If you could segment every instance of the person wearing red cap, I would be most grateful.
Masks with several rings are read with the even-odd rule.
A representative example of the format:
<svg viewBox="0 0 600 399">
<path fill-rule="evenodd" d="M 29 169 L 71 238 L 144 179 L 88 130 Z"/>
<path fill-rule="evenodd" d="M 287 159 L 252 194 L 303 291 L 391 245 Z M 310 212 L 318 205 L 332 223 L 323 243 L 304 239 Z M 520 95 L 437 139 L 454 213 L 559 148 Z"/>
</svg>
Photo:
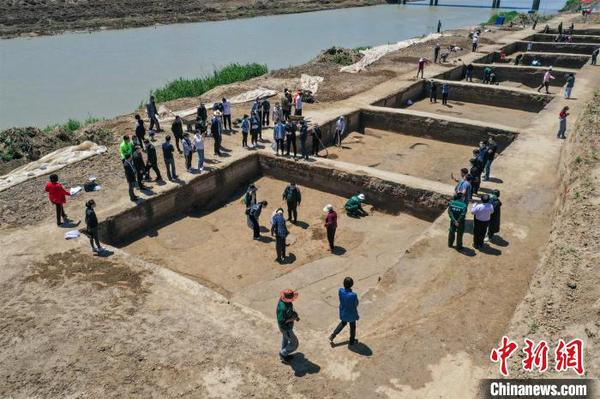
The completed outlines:
<svg viewBox="0 0 600 399">
<path fill-rule="evenodd" d="M 277 305 L 276 312 L 277 320 L 279 328 L 282 334 L 282 340 L 281 347 L 279 354 L 281 361 L 285 363 L 289 362 L 292 358 L 292 354 L 298 347 L 298 339 L 293 331 L 294 322 L 300 320 L 297 313 L 294 310 L 293 303 L 298 297 L 298 292 L 291 289 L 287 289 L 280 292 L 280 297 Z"/>
<path fill-rule="evenodd" d="M 57 225 L 61 225 L 68 220 L 64 210 L 64 205 L 66 202 L 66 196 L 71 196 L 70 192 L 66 191 L 62 185 L 58 181 L 58 175 L 52 173 L 49 177 L 49 181 L 46 186 L 44 191 L 48 193 L 48 197 L 51 203 L 55 205 L 56 213 Z"/>
</svg>

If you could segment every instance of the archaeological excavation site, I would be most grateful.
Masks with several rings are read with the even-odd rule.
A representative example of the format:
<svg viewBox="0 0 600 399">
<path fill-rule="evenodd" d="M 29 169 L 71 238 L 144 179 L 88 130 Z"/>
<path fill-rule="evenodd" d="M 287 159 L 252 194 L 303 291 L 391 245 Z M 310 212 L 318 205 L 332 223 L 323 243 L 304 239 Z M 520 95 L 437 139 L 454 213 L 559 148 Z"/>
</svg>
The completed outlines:
<svg viewBox="0 0 600 399">
<path fill-rule="evenodd" d="M 26 168 L 21 181 L 0 180 L 2 269 L 2 341 L 0 397 L 13 398 L 251 398 L 482 398 L 482 380 L 505 378 L 598 378 L 600 334 L 597 311 L 600 176 L 598 127 L 600 74 L 594 61 L 600 46 L 600 20 L 582 20 L 580 13 L 559 13 L 536 26 L 483 29 L 478 50 L 470 51 L 469 29 L 454 29 L 383 53 L 356 74 L 316 61 L 215 88 L 199 96 L 161 102 L 158 120 L 163 129 L 154 136 L 159 168 L 164 177 L 163 146 L 176 115 L 193 122 L 199 102 L 205 103 L 213 117 L 212 103 L 256 90 L 269 91 L 271 108 L 280 101 L 284 88 L 296 89 L 304 75 L 323 75 L 314 102 L 305 102 L 301 113 L 311 132 L 304 144 L 294 137 L 299 156 L 275 154 L 274 121 L 262 129 L 263 140 L 254 148 L 242 148 L 242 115 L 250 113 L 253 99 L 230 104 L 235 128 L 222 134 L 222 156 L 213 155 L 214 135 L 205 136 L 205 167 L 196 169 L 196 152 L 189 167 L 176 149 L 174 156 L 178 179 L 149 181 L 131 202 L 123 169 L 128 161 L 118 156 L 123 135 L 134 135 L 134 114 L 145 116 L 145 108 L 82 128 L 92 142 L 102 128 L 113 134 L 95 154 L 62 165 L 49 161 L 38 170 Z M 462 249 L 448 245 L 449 206 L 461 184 L 461 172 L 489 138 L 497 145 L 490 175 L 468 205 Z M 585 374 L 552 368 L 545 373 L 524 371 L 522 347 L 524 338 L 553 342 L 581 339 L 584 343 Z M 473 247 L 475 224 L 471 209 L 493 193 L 502 200 L 501 230 L 481 247 Z M 329 336 L 340 320 L 338 291 L 346 277 L 352 277 L 359 302 L 356 341 L 351 343 L 345 329 L 330 343 Z M 292 328 L 300 344 L 290 359 L 279 357 L 282 338 L 276 312 L 283 289 L 297 292 L 293 307 L 299 317 Z M 278 207 L 288 216 L 284 189 L 295 182 L 301 193 L 296 224 L 287 219 L 286 258 L 277 263 L 276 241 L 270 225 Z M 63 226 L 56 226 L 54 208 L 43 191 L 52 171 L 66 188 L 81 186 L 93 176 L 101 188 L 68 196 L 63 209 L 69 217 Z M 267 201 L 258 220 L 261 235 L 254 239 L 244 200 L 249 186 L 255 185 L 257 201 Z M 489 356 L 505 336 L 521 345 L 509 361 L 506 375 Z M 93 199 L 98 220 L 97 231 L 104 252 L 91 253 L 85 206 Z M 329 203 L 337 213 L 335 248 L 328 248 L 325 208 Z M 353 217 L 344 210 L 348 199 L 362 193 L 365 217 Z M 442 63 L 429 60 L 438 42 L 459 48 Z M 300 157 L 303 146 L 312 149 L 316 124 L 322 129 L 317 156 Z M 556 40 L 557 30 L 574 23 L 569 42 Z M 568 112 L 566 139 L 556 138 L 563 112 Z M 340 146 L 335 142 L 340 116 L 346 121 Z M 427 58 L 423 79 L 415 76 L 420 58 Z M 575 83 L 569 99 L 564 93 L 573 78 Z M 447 103 L 442 102 L 442 88 L 449 94 Z"/>
</svg>

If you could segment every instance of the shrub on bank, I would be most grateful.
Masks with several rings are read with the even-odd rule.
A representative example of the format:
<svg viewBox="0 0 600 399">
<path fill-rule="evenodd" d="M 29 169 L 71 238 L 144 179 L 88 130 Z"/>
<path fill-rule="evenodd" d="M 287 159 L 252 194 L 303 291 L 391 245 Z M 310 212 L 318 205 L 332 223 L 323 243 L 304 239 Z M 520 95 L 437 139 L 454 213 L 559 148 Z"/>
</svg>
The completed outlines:
<svg viewBox="0 0 600 399">
<path fill-rule="evenodd" d="M 62 124 L 53 124 L 49 125 L 42 129 L 46 134 L 56 129 L 64 130 L 70 133 L 73 133 L 81 128 L 102 120 L 101 118 L 91 116 L 82 121 L 71 118 L 66 122 Z"/>
<path fill-rule="evenodd" d="M 253 63 L 243 65 L 235 63 L 218 70 L 214 71 L 212 75 L 201 78 L 193 79 L 188 79 L 180 78 L 168 83 L 162 88 L 150 91 L 155 98 L 156 102 L 163 102 L 186 97 L 197 97 L 218 86 L 243 81 L 266 74 L 268 70 L 266 65 Z"/>
<path fill-rule="evenodd" d="M 496 19 L 501 16 L 505 17 L 505 24 L 509 23 L 519 16 L 519 12 L 515 11 L 509 11 L 507 12 L 502 12 L 493 14 L 485 23 L 487 25 L 492 25 L 496 23 Z"/>
</svg>

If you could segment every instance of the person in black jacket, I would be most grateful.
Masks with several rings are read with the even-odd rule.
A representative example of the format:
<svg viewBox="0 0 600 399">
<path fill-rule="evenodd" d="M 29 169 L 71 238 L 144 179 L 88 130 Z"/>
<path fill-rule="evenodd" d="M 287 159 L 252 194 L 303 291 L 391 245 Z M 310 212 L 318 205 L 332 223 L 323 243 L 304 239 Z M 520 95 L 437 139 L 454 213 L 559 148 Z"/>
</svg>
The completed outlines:
<svg viewBox="0 0 600 399">
<path fill-rule="evenodd" d="M 269 126 L 270 120 L 269 121 L 270 115 L 270 103 L 266 97 L 262 102 L 262 126 Z"/>
<path fill-rule="evenodd" d="M 470 161 L 471 167 L 469 173 L 472 177 L 471 185 L 472 187 L 472 194 L 478 194 L 479 189 L 481 182 L 481 177 L 483 170 L 483 163 L 478 157 L 479 150 L 475 149 L 473 152 L 473 157 Z"/>
<path fill-rule="evenodd" d="M 138 188 L 141 190 L 146 189 L 143 183 L 143 179 L 146 172 L 146 167 L 141 149 L 139 146 L 135 146 L 134 152 L 132 156 L 133 160 L 133 165 L 135 169 L 136 173 L 136 177 L 138 184 Z"/>
<path fill-rule="evenodd" d="M 290 150 L 293 146 L 293 153 L 295 158 L 297 157 L 297 153 L 296 134 L 297 128 L 296 123 L 292 121 L 288 121 L 286 128 L 286 156 L 290 156 Z"/>
<path fill-rule="evenodd" d="M 91 199 L 86 202 L 85 220 L 87 232 L 89 236 L 92 252 L 97 253 L 103 252 L 104 250 L 101 246 L 99 241 L 98 226 L 98 220 L 94 209 L 95 205 L 95 200 Z M 95 241 L 96 246 L 93 245 Z"/>
<path fill-rule="evenodd" d="M 175 142 L 177 150 L 181 155 L 182 151 L 179 146 L 179 142 L 183 139 L 183 125 L 180 117 L 176 116 L 174 121 L 172 124 L 171 129 L 173 134 L 175 138 Z"/>
<path fill-rule="evenodd" d="M 144 144 L 143 144 L 145 137 L 146 132 L 145 128 L 144 123 L 139 114 L 136 114 L 135 117 L 136 121 L 135 130 L 135 135 L 140 146 L 141 146 L 142 150 L 144 150 Z"/>
<path fill-rule="evenodd" d="M 204 104 L 202 103 L 201 102 L 197 110 L 197 117 L 201 119 L 200 120 L 204 122 L 204 125 L 206 125 L 207 121 L 208 113 L 206 108 Z"/>
<path fill-rule="evenodd" d="M 136 201 L 140 198 L 134 195 L 134 188 L 136 181 L 136 171 L 134 166 L 132 162 L 132 155 L 128 153 L 123 163 L 126 179 L 127 179 L 129 196 L 131 201 Z"/>
<path fill-rule="evenodd" d="M 156 150 L 153 144 L 147 139 L 145 139 L 144 142 L 146 149 L 147 156 L 147 160 L 145 170 L 145 179 L 150 181 L 150 174 L 149 172 L 152 168 L 156 174 L 156 181 L 163 181 L 157 162 L 157 157 Z"/>
<path fill-rule="evenodd" d="M 500 194 L 500 190 L 494 189 L 490 197 L 490 202 L 494 208 L 494 212 L 492 213 L 488 229 L 488 238 L 484 241 L 489 241 L 493 240 L 494 235 L 500 231 L 501 215 L 501 211 L 502 203 L 499 198 Z"/>
<path fill-rule="evenodd" d="M 318 156 L 319 148 L 321 142 L 322 136 L 322 132 L 319 124 L 317 123 L 313 129 L 312 130 L 312 153 L 314 156 Z"/>
<path fill-rule="evenodd" d="M 301 195 L 300 191 L 296 185 L 295 182 L 291 182 L 285 189 L 281 197 L 287 202 L 288 214 L 288 221 L 289 221 L 295 224 L 297 223 L 297 208 L 301 202 Z"/>
</svg>

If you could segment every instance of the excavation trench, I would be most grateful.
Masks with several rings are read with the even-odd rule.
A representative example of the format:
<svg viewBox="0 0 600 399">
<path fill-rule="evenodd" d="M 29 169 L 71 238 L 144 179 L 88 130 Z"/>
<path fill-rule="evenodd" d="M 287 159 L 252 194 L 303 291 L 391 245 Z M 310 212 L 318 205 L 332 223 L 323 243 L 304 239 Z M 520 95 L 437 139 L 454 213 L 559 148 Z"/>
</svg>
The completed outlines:
<svg viewBox="0 0 600 399">
<path fill-rule="evenodd" d="M 506 54 L 506 57 L 502 60 L 500 52 L 493 52 L 474 61 L 480 64 L 495 64 L 514 65 L 516 57 L 520 55 L 519 65 L 530 66 L 535 61 L 538 67 L 552 67 L 576 69 L 580 69 L 590 61 L 590 56 L 581 54 L 553 53 L 517 51 L 510 54 Z"/>
</svg>

